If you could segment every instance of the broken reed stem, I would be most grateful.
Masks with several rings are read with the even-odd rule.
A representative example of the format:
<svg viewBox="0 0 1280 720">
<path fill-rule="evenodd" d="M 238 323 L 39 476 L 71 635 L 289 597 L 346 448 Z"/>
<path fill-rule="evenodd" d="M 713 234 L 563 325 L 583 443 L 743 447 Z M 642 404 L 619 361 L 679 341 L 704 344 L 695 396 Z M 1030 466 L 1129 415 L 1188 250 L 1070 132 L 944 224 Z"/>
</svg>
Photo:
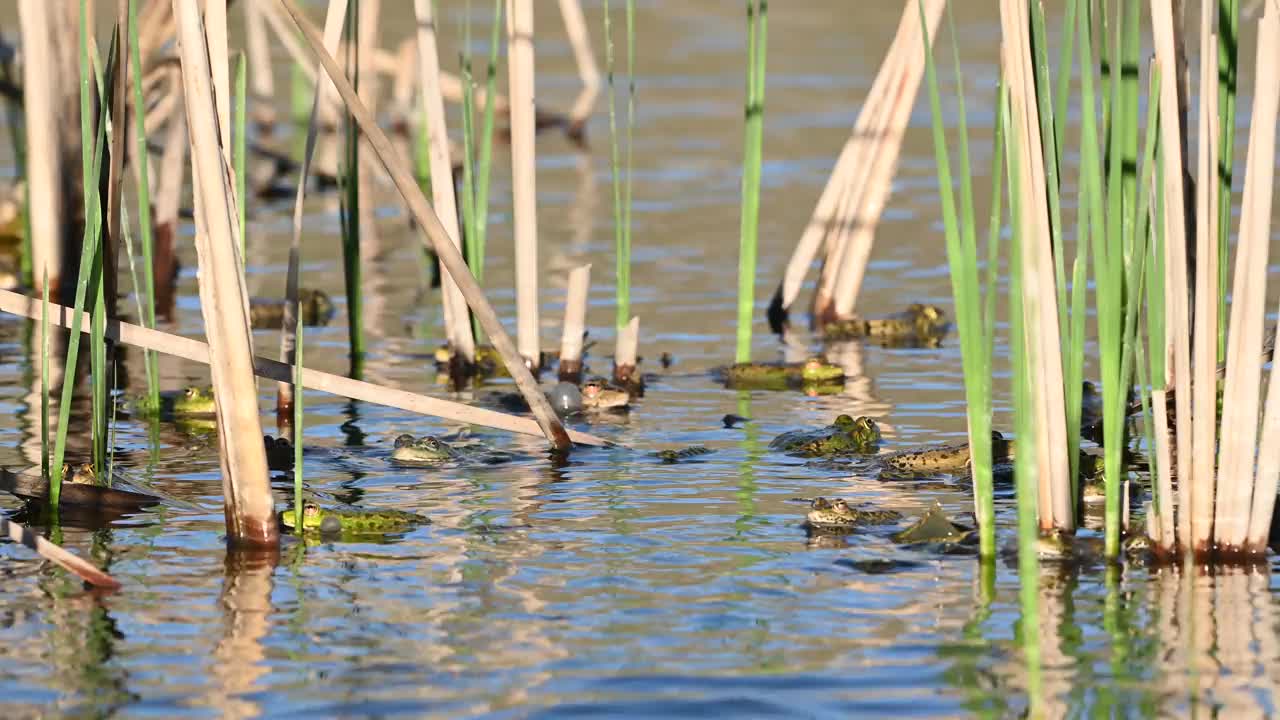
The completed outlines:
<svg viewBox="0 0 1280 720">
<path fill-rule="evenodd" d="M 618 330 L 617 345 L 613 375 L 615 382 L 629 384 L 639 380 L 636 371 L 639 331 L 639 317 L 633 317 L 626 326 Z"/>
<path fill-rule="evenodd" d="M 508 59 L 513 200 L 517 319 L 517 342 L 520 355 L 531 368 L 538 369 L 540 362 L 538 307 L 538 253 L 535 145 L 535 69 L 533 0 L 507 0 Z"/>
<path fill-rule="evenodd" d="M 905 132 L 924 72 L 923 55 L 930 51 L 921 32 L 917 31 L 909 34 L 903 50 L 902 76 L 885 108 L 885 123 L 873 144 L 870 166 L 859 169 L 862 191 L 852 202 L 836 226 L 836 246 L 842 249 L 833 265 L 836 269 L 835 284 L 831 292 L 836 316 L 842 318 L 852 317 L 871 253 L 877 225 L 890 195 Z M 929 38 L 935 37 L 945 3 L 935 0 L 925 4 Z"/>
<path fill-rule="evenodd" d="M 402 391 L 319 371 L 303 368 L 302 383 L 304 387 L 346 397 L 467 424 L 474 424 L 526 435 L 540 436 L 544 434 L 535 421 L 463 404 Z M 206 365 L 210 363 L 209 345 L 200 341 L 112 319 L 107 322 L 104 335 L 113 340 L 129 345 L 152 350 Z M 73 309 L 50 302 L 50 314 L 43 313 L 38 299 L 10 291 L 0 289 L 0 311 L 42 322 L 48 316 L 50 324 L 69 329 L 74 325 Z M 293 368 L 278 361 L 255 356 L 253 372 L 266 379 L 289 382 L 292 378 Z M 568 434 L 573 442 L 586 445 L 605 446 L 611 444 L 594 435 L 573 431 Z M 87 320 L 87 313 L 80 312 L 81 320 Z M 88 332 L 83 326 L 79 332 Z"/>
<path fill-rule="evenodd" d="M 449 141 L 439 79 L 440 74 L 432 0 L 415 0 L 414 4 L 418 27 L 417 32 L 420 90 L 428 140 L 432 199 L 448 240 L 456 248 L 460 248 L 461 239 L 449 150 Z M 463 358 L 469 366 L 475 359 L 475 342 L 467 312 L 467 305 L 454 277 L 444 269 L 444 259 L 441 255 L 441 292 L 447 337 L 455 354 Z"/>
<path fill-rule="evenodd" d="M 529 403 L 537 422 L 552 445 L 563 452 L 571 447 L 569 437 L 531 373 L 521 360 L 496 314 L 468 269 L 456 245 L 417 186 L 414 179 L 371 114 L 345 79 L 332 56 L 325 52 L 315 29 L 292 0 L 277 0 L 278 4 L 286 9 L 332 80 L 405 201 L 415 222 L 422 227 L 449 275 L 453 277 L 498 352 L 524 398 Z"/>
<path fill-rule="evenodd" d="M 1200 545 L 1193 534 L 1191 519 L 1194 507 L 1191 477 L 1192 452 L 1185 450 L 1192 447 L 1191 428 L 1191 380 L 1190 351 L 1187 341 L 1189 331 L 1188 284 L 1186 262 L 1185 205 L 1183 195 L 1182 139 L 1179 124 L 1179 82 L 1161 82 L 1159 102 L 1160 150 L 1163 166 L 1163 216 L 1165 247 L 1165 336 L 1166 376 L 1162 381 L 1179 389 L 1175 393 L 1175 447 L 1184 449 L 1176 454 L 1176 477 L 1187 480 L 1178 484 L 1178 534 L 1186 549 L 1197 553 L 1209 549 Z M 1171 8 L 1166 0 L 1151 0 L 1152 33 L 1156 59 L 1160 68 L 1178 68 Z"/>
<path fill-rule="evenodd" d="M 886 100 L 890 88 L 896 86 L 905 63 L 906 41 L 917 22 L 915 2 L 907 0 L 897 31 L 858 114 L 850 136 L 843 147 L 813 212 L 789 261 L 782 281 L 777 289 L 769 310 L 770 321 L 775 332 L 781 332 L 787 313 L 794 302 L 823 241 L 834 235 L 839 224 L 845 222 L 843 208 L 846 196 L 862 183 L 866 177 L 858 170 L 867 164 L 866 157 L 873 152 L 879 132 L 875 130 L 887 107 Z M 829 259 L 835 259 L 834 254 L 829 252 Z"/>
<path fill-rule="evenodd" d="M 0 514 L 0 533 L 8 537 L 12 542 L 23 545 L 34 550 L 41 556 L 96 587 L 112 590 L 119 589 L 122 585 L 112 577 L 95 566 L 21 525 Z"/>
<path fill-rule="evenodd" d="M 580 0 L 560 0 L 559 5 L 567 36 L 574 54 L 575 63 L 583 86 L 570 111 L 570 133 L 580 135 L 592 113 L 600 90 L 600 75 L 592 50 L 588 29 L 583 16 Z M 628 0 L 629 4 L 633 4 L 634 0 Z"/>
<path fill-rule="evenodd" d="M 1152 406 L 1154 419 L 1156 474 L 1158 527 L 1149 530 L 1164 551 L 1169 553 L 1173 552 L 1177 544 L 1177 531 L 1172 481 L 1172 465 L 1173 459 L 1167 413 L 1167 395 L 1164 389 L 1152 390 Z"/>
<path fill-rule="evenodd" d="M 737 342 L 735 364 L 750 363 L 758 236 L 765 83 L 767 48 L 767 0 L 757 3 L 747 0 L 747 89 L 745 107 L 741 221 L 738 278 Z"/>
<path fill-rule="evenodd" d="M 229 150 L 219 133 L 208 47 L 195 0 L 173 0 L 182 68 L 195 183 L 197 231 L 196 243 L 200 272 L 201 308 L 208 336 L 223 469 L 223 483 L 228 541 L 269 547 L 279 540 L 258 412 L 247 299 L 238 253 L 238 228 L 234 190 L 225 153 Z M 212 60 L 225 62 L 225 56 Z"/>
<path fill-rule="evenodd" d="M 589 290 L 591 265 L 587 264 L 571 269 L 568 278 L 558 374 L 561 380 L 573 381 L 581 376 L 586 313 Z"/>
<path fill-rule="evenodd" d="M 26 197 L 31 236 L 33 277 L 52 282 L 55 288 L 60 287 L 63 247 L 63 150 L 59 139 L 60 117 L 58 105 L 62 96 L 60 82 L 66 79 L 60 69 L 49 15 L 56 6 L 46 0 L 17 0 L 23 51 L 23 107 L 27 170 Z"/>
</svg>

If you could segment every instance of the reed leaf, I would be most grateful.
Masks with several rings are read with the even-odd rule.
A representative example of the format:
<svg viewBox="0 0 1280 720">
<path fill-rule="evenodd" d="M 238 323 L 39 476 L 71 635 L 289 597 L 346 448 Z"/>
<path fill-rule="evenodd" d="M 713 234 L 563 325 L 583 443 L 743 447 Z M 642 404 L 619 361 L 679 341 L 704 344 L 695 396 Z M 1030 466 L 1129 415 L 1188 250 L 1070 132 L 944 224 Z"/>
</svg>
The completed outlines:
<svg viewBox="0 0 1280 720">
<path fill-rule="evenodd" d="M 747 0 L 748 33 L 747 58 L 747 97 L 744 116 L 744 151 L 739 259 L 737 346 L 735 363 L 746 363 L 750 361 L 758 232 L 766 58 L 767 54 L 767 0 Z"/>
<path fill-rule="evenodd" d="M 980 555 L 994 558 L 995 542 L 990 420 L 990 364 L 991 342 L 985 331 L 994 327 L 994 305 L 989 301 L 984 312 L 980 290 L 970 177 L 968 171 L 967 128 L 964 124 L 964 111 L 960 112 L 961 174 L 959 178 L 965 208 L 961 214 L 957 208 L 935 62 L 930 51 L 929 28 L 923 0 L 919 0 L 918 6 L 925 50 L 925 76 L 929 94 L 935 157 L 938 175 L 948 261 L 961 345 L 974 482 L 975 512 L 979 527 Z M 997 119 L 997 138 L 1003 134 L 1005 110 L 1002 106 Z M 993 228 L 999 225 L 999 203 L 993 199 L 992 220 Z M 993 252 L 998 240 L 998 230 L 993 230 L 989 252 Z M 953 56 L 957 74 L 960 70 L 958 57 Z"/>
<path fill-rule="evenodd" d="M 145 122 L 145 114 L 142 110 L 145 106 L 142 90 L 141 60 L 138 35 L 137 3 L 131 0 L 129 4 L 128 30 L 132 79 L 135 129 L 135 146 L 134 161 L 137 165 L 137 203 L 139 219 L 139 236 L 143 258 L 143 269 L 144 285 L 134 283 L 135 291 L 141 299 L 140 320 L 145 326 L 154 328 L 156 324 L 155 304 L 154 249 L 152 211 L 150 193 L 149 162 Z M 147 384 L 147 406 L 154 411 L 158 410 L 160 405 L 158 358 L 153 351 L 147 350 L 143 352 Z"/>
</svg>

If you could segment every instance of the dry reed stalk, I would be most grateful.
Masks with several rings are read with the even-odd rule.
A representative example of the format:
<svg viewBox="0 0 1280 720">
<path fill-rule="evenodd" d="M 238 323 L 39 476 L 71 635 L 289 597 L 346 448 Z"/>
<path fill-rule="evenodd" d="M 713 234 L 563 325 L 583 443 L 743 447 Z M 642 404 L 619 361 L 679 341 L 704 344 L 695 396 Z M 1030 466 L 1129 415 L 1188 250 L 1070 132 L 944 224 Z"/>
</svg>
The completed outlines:
<svg viewBox="0 0 1280 720">
<path fill-rule="evenodd" d="M 59 134 L 58 105 L 61 94 L 58 58 L 52 40 L 49 0 L 19 0 L 18 7 L 23 46 L 23 104 L 28 183 L 26 192 L 32 242 L 32 275 L 39 290 L 46 276 L 53 290 L 58 288 L 63 261 L 63 157 Z"/>
<path fill-rule="evenodd" d="M 379 96 L 379 78 L 380 72 L 372 60 L 377 55 L 386 55 L 378 46 L 378 33 L 381 8 L 381 0 L 358 0 L 357 7 L 359 12 L 358 25 L 357 52 L 359 60 L 359 93 L 371 112 L 377 113 L 377 100 Z M 373 210 L 369 203 L 361 203 L 361 209 Z M 360 197 L 369 197 L 365 192 L 365 188 L 361 187 Z M 363 181 L 367 175 L 361 173 L 359 177 Z M 365 224 L 362 217 L 362 229 Z"/>
<path fill-rule="evenodd" d="M 531 368 L 538 369 L 540 362 L 538 307 L 538 255 L 535 128 L 535 90 L 534 17 L 532 0 L 507 0 L 508 59 L 513 199 L 513 221 L 515 248 L 517 323 L 517 343 L 520 354 Z"/>
<path fill-rule="evenodd" d="M 1209 541 L 1214 535 L 1213 526 L 1215 513 L 1219 519 L 1232 512 L 1226 497 L 1227 489 L 1225 485 L 1215 490 L 1217 458 L 1217 379 L 1216 375 L 1218 323 L 1217 312 L 1218 278 L 1217 209 L 1217 151 L 1219 140 L 1217 128 L 1216 56 L 1217 40 L 1213 31 L 1216 3 L 1202 2 L 1201 29 L 1200 96 L 1198 126 L 1196 221 L 1196 261 L 1192 349 L 1192 482 L 1193 503 L 1192 530 L 1195 541 Z M 1256 410 L 1252 422 L 1256 433 Z"/>
<path fill-rule="evenodd" d="M 310 171 L 318 133 L 318 118 L 322 91 L 318 88 L 314 93 L 296 191 L 292 219 L 292 231 L 286 279 L 286 300 L 281 329 L 280 348 L 280 360 L 289 366 L 295 363 L 298 319 L 296 310 L 298 306 L 300 250 L 306 184 Z M 324 43 L 329 52 L 336 52 L 340 42 L 348 5 L 347 0 L 329 0 L 324 27 Z M 277 398 L 276 407 L 278 415 L 287 418 L 287 411 L 293 406 L 294 394 L 293 377 L 277 383 Z"/>
<path fill-rule="evenodd" d="M 544 434 L 535 421 L 437 398 L 429 397 L 306 368 L 302 372 L 302 383 L 304 387 L 350 398 L 462 423 L 474 424 L 526 435 L 539 436 Z M 124 344 L 155 351 L 206 365 L 210 363 L 210 346 L 200 341 L 116 320 L 109 319 L 105 329 L 106 337 Z M 39 324 L 42 320 L 41 300 L 0 288 L 0 311 L 28 318 Z M 254 356 L 254 374 L 270 380 L 285 381 L 293 377 L 293 367 L 272 359 Z M 49 325 L 70 329 L 72 325 L 73 309 L 50 302 Z M 608 441 L 586 433 L 571 431 L 568 436 L 574 443 L 596 446 L 610 445 Z M 89 314 L 82 311 L 82 333 L 89 333 Z"/>
<path fill-rule="evenodd" d="M 1166 289 L 1166 385 L 1175 388 L 1175 448 L 1178 483 L 1178 535 L 1186 549 L 1199 553 L 1207 550 L 1192 533 L 1192 515 L 1195 510 L 1192 491 L 1191 382 L 1190 348 L 1188 342 L 1189 327 L 1186 237 L 1182 155 L 1176 150 L 1182 147 L 1179 110 L 1178 83 L 1160 83 L 1159 114 L 1160 144 L 1164 167 L 1164 210 Z M 1178 67 L 1171 7 L 1165 0 L 1151 0 L 1152 32 L 1156 60 L 1160 68 Z"/>
<path fill-rule="evenodd" d="M 819 324 L 830 318 L 835 285 L 844 250 L 842 226 L 853 222 L 851 216 L 867 180 L 864 169 L 875 154 L 891 110 L 893 89 L 902 84 L 911 37 L 919 34 L 919 9 L 915 1 L 907 0 L 895 37 L 880 67 L 849 137 L 787 267 L 783 282 L 776 294 L 772 314 L 785 314 L 794 302 L 819 246 L 825 245 L 825 257 L 813 303 L 814 320 Z"/>
<path fill-rule="evenodd" d="M 181 195 L 186 171 L 186 126 L 184 113 L 176 113 L 170 118 L 164 141 L 157 182 L 153 184 L 155 237 L 154 241 L 153 274 L 156 284 L 155 290 L 156 312 L 159 317 L 172 319 L 174 302 L 174 285 L 177 268 L 175 245 Z"/>
<path fill-rule="evenodd" d="M 569 113 L 570 124 L 569 131 L 571 135 L 581 137 L 584 128 L 595 106 L 600 91 L 601 76 L 593 54 L 590 38 L 581 7 L 580 0 L 560 0 L 559 7 L 569 41 L 574 54 L 575 63 L 583 86 Z"/>
<path fill-rule="evenodd" d="M 864 191 L 852 213 L 842 218 L 839 235 L 843 251 L 838 266 L 838 278 L 834 290 L 834 311 L 837 317 L 846 318 L 852 315 L 870 256 L 876 228 L 892 188 L 892 179 L 896 171 L 903 138 L 924 72 L 924 56 L 929 51 L 917 26 L 906 43 L 902 76 L 892 89 L 886 127 L 875 146 L 870 167 L 860 174 L 864 179 Z M 935 38 L 946 0 L 924 0 L 924 11 L 928 24 L 928 39 Z"/>
<path fill-rule="evenodd" d="M 231 114 L 230 69 L 226 20 L 226 0 L 203 0 L 203 19 L 209 51 L 210 66 L 212 71 L 212 85 L 224 160 L 228 167 L 232 166 L 230 157 L 231 147 Z"/>
<path fill-rule="evenodd" d="M 421 97 L 427 128 L 431 177 L 438 180 L 431 183 L 433 205 L 453 246 L 460 251 L 461 241 L 446 120 L 439 84 L 439 65 L 432 0 L 414 0 L 417 23 L 417 40 Z M 456 281 L 444 268 L 444 260 L 441 256 L 441 293 L 447 337 L 455 353 L 469 365 L 475 361 L 475 343 L 466 303 Z"/>
<path fill-rule="evenodd" d="M 243 8 L 251 90 L 254 99 L 253 108 L 254 118 L 261 128 L 270 128 L 275 123 L 274 99 L 274 81 L 271 56 L 266 29 L 262 2 L 250 1 L 241 3 Z"/>
<path fill-rule="evenodd" d="M 1156 513 L 1159 525 L 1149 526 L 1148 534 L 1154 538 L 1163 552 L 1170 553 L 1175 551 L 1178 541 L 1172 480 L 1172 453 L 1167 415 L 1167 395 L 1164 389 L 1152 390 L 1152 400 L 1155 447 L 1157 498 Z"/>
<path fill-rule="evenodd" d="M 426 231 L 426 236 L 450 275 L 454 278 L 484 331 L 489 337 L 549 441 L 559 450 L 568 450 L 571 445 L 569 437 L 529 370 L 523 363 L 501 323 L 433 209 L 427 202 L 402 158 L 396 154 L 388 138 L 343 76 L 335 60 L 324 51 L 317 31 L 292 0 L 276 0 L 289 14 L 337 87 L 341 96 L 406 203 L 415 222 Z"/>
<path fill-rule="evenodd" d="M 96 587 L 113 590 L 121 588 L 121 584 L 109 575 L 88 562 L 4 516 L 0 516 L 0 534 L 8 537 L 12 542 L 29 547 L 46 559 L 58 565 Z"/>
<path fill-rule="evenodd" d="M 1028 5 L 1016 0 L 1001 0 L 1002 35 L 1006 47 L 1007 69 L 1013 113 L 1010 131 L 1019 146 L 1019 166 L 1022 177 L 1022 217 L 1014 220 L 1022 224 L 1022 274 L 1023 304 L 1031 371 L 1031 387 L 1035 418 L 1040 520 L 1041 528 L 1074 529 L 1075 522 L 1066 447 L 1064 384 L 1050 231 L 1044 162 L 1032 66 Z"/>
<path fill-rule="evenodd" d="M 635 382 L 639 379 L 636 373 L 639 332 L 639 317 L 632 317 L 626 326 L 618 329 L 618 335 L 615 348 L 615 364 L 613 372 L 614 380 L 619 383 L 630 384 Z"/>
<path fill-rule="evenodd" d="M 175 26 L 171 3 L 167 0 L 153 0 L 144 8 L 139 18 L 139 45 L 140 55 L 144 63 L 173 37 L 175 32 Z"/>
<path fill-rule="evenodd" d="M 212 384 L 214 388 L 220 441 L 228 541 L 253 545 L 274 545 L 279 540 L 259 418 L 247 300 L 239 254 L 239 232 L 234 188 L 220 139 L 211 78 L 209 50 L 195 0 L 172 0 L 179 31 L 178 46 L 182 63 L 197 209 L 196 247 L 200 271 L 201 307 L 210 347 Z"/>
<path fill-rule="evenodd" d="M 575 268 L 570 271 L 568 279 L 558 375 L 561 380 L 575 381 L 581 377 L 582 367 L 582 357 L 585 328 L 585 320 L 589 290 L 591 265 L 587 264 Z"/>
<path fill-rule="evenodd" d="M 1268 389 L 1256 475 L 1252 484 L 1243 481 L 1253 468 L 1254 453 L 1258 446 L 1256 433 L 1261 368 L 1254 359 L 1262 348 L 1267 267 L 1269 260 L 1276 124 L 1280 113 L 1280 56 L 1280 11 L 1268 2 L 1260 21 L 1255 68 L 1256 75 L 1236 265 L 1223 404 L 1223 479 L 1237 485 L 1233 503 L 1238 516 L 1226 519 L 1230 526 L 1222 540 L 1247 552 L 1264 553 L 1271 526 L 1280 472 L 1280 386 L 1274 367 Z M 1248 287 L 1241 288 L 1243 274 Z"/>
</svg>

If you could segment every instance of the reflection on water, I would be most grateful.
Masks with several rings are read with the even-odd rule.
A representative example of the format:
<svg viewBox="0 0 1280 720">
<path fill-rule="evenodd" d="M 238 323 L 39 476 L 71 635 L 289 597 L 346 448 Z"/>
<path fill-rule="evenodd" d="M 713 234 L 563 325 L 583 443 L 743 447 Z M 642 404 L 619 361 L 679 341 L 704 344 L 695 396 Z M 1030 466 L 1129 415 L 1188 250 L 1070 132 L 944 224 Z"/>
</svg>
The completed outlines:
<svg viewBox="0 0 1280 720">
<path fill-rule="evenodd" d="M 433 519 L 389 543 L 287 542 L 278 557 L 226 553 L 215 438 L 208 427 L 120 423 L 117 458 L 130 479 L 171 499 L 155 510 L 113 519 L 105 529 L 61 528 L 61 542 L 107 566 L 127 589 L 97 597 L 18 547 L 0 544 L 0 688 L 6 716 L 55 715 L 375 716 L 722 715 L 1020 716 L 1032 706 L 1046 715 L 1213 715 L 1235 718 L 1275 714 L 1277 601 L 1267 570 L 1046 568 L 1036 582 L 1040 624 L 1032 639 L 1020 636 L 1019 580 L 1008 565 L 896 546 L 889 526 L 811 544 L 796 497 L 833 496 L 915 517 L 937 501 L 954 517 L 973 510 L 966 483 L 957 478 L 894 483 L 852 467 L 833 469 L 769 451 L 768 441 L 785 429 L 825 425 L 841 412 L 877 418 L 889 449 L 965 438 L 961 361 L 954 337 L 931 349 L 850 344 L 828 350 L 848 374 L 844 387 L 832 395 L 726 391 L 707 374 L 732 356 L 740 180 L 741 20 L 733 3 L 661 3 L 638 7 L 639 67 L 633 308 L 642 319 L 641 354 L 654 378 L 630 413 L 600 415 L 579 425 L 635 449 L 589 449 L 556 463 L 537 440 L 477 431 L 473 437 L 521 455 L 513 463 L 414 470 L 387 462 L 396 435 L 456 432 L 451 424 L 317 393 L 306 395 L 306 490 L 327 501 L 413 511 Z M 758 297 L 767 300 L 851 124 L 899 14 L 890 4 L 870 3 L 854 17 L 836 0 L 796 0 L 773 12 Z M 587 321 L 597 345 L 586 361 L 605 372 L 613 337 L 613 241 L 606 119 L 599 115 L 588 129 L 594 147 L 585 154 L 554 134 L 538 138 L 545 343 L 557 338 L 565 272 L 583 262 L 595 265 Z M 452 394 L 437 381 L 429 359 L 441 336 L 438 295 L 421 267 L 421 243 L 388 188 L 375 185 L 368 207 L 377 229 L 363 249 L 367 379 L 466 401 L 510 383 Z M 920 301 L 950 306 L 927 113 L 919 110 L 908 129 L 896 189 L 881 227 L 861 305 L 872 314 Z M 0 318 L 0 405 L 14 421 L 0 423 L 0 464 L 17 469 L 34 464 L 38 378 L 26 325 Z M 289 233 L 289 202 L 255 207 L 250 219 L 248 278 L 255 293 L 282 293 Z M 303 277 L 342 303 L 336 197 L 316 194 L 306 205 Z M 513 319 L 508 157 L 497 148 L 485 285 L 500 316 Z M 994 7 L 959 2 L 957 24 L 975 113 L 991 100 L 998 32 Z M 566 106 L 579 87 L 553 3 L 539 3 L 539 101 Z M 307 329 L 307 364 L 335 373 L 348 371 L 345 309 L 329 327 Z M 200 337 L 189 228 L 177 237 L 183 265 L 173 331 Z M 758 334 L 755 359 L 798 361 L 819 349 L 804 333 L 785 341 Z M 205 368 L 162 357 L 160 377 L 168 390 L 203 381 Z M 384 3 L 390 48 L 410 32 L 409 5 Z M 715 452 L 688 462 L 661 464 L 650 451 L 704 444 Z M 442 2 L 442 58 L 452 58 L 460 5 Z M 265 330 L 253 336 L 260 354 L 275 355 L 279 334 Z M 1028 639 L 1039 647 L 1041 669 L 1032 678 L 1021 649 Z M 281 507 L 292 492 L 292 475 L 274 474 Z M 131 388 L 143 386 L 137 354 L 129 362 Z M 261 407 L 274 408 L 274 385 L 261 383 Z M 1001 494 L 996 507 L 1011 528 L 1011 497 Z M 996 427 L 1010 428 L 1009 409 L 997 406 Z M 600 28 L 599 6 L 587 4 L 589 27 Z M 753 419 L 726 429 L 726 413 Z M 655 361 L 665 351 L 676 359 L 668 370 Z M 973 167 L 988 167 L 978 143 Z"/>
</svg>

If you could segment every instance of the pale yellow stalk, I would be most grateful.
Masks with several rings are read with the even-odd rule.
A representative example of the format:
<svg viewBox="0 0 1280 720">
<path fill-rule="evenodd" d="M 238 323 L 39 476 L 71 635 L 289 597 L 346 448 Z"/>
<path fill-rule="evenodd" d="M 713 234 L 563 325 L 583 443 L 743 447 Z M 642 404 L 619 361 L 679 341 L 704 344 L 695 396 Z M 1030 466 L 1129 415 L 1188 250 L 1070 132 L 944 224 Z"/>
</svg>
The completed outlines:
<svg viewBox="0 0 1280 720">
<path fill-rule="evenodd" d="M 62 147 L 60 143 L 58 101 L 61 96 L 59 62 L 53 43 L 49 0 L 18 0 L 18 12 L 23 42 L 23 105 L 28 181 L 26 192 L 32 241 L 32 273 L 38 289 L 46 276 L 54 289 L 59 285 L 63 248 Z"/>
<path fill-rule="evenodd" d="M 433 203 L 450 241 L 455 248 L 461 248 L 461 242 L 445 114 L 439 83 L 439 68 L 432 0 L 415 0 L 414 4 L 417 20 L 417 41 L 419 65 L 420 94 L 427 125 L 429 156 L 431 178 L 448 179 L 431 183 Z M 454 351 L 471 363 L 475 357 L 475 343 L 465 301 L 454 279 L 444 269 L 444 261 L 441 257 L 441 291 L 447 336 Z"/>
<path fill-rule="evenodd" d="M 1233 292 L 1231 339 L 1236 339 L 1235 304 L 1243 296 L 1250 298 L 1252 315 L 1241 322 L 1256 333 L 1246 332 L 1240 344 L 1238 369 L 1231 363 L 1234 344 L 1229 347 L 1223 437 L 1228 439 L 1225 410 L 1237 382 L 1246 385 L 1241 392 L 1254 391 L 1245 397 L 1244 406 L 1255 413 L 1246 419 L 1256 423 L 1258 387 L 1260 369 L 1255 359 L 1261 350 L 1271 218 L 1274 171 L 1275 135 L 1280 108 L 1280 11 L 1269 2 L 1259 23 L 1254 99 L 1250 129 L 1249 159 L 1246 174 L 1238 256 L 1243 255 L 1246 242 L 1260 258 L 1247 266 L 1242 259 L 1237 262 L 1237 283 L 1243 267 L 1248 267 L 1251 278 L 1250 290 Z M 1276 360 L 1273 350 L 1271 378 L 1268 387 L 1256 476 L 1250 500 L 1242 495 L 1237 501 L 1249 508 L 1248 524 L 1242 543 L 1247 551 L 1265 553 L 1280 477 L 1280 378 L 1275 374 Z M 1231 448 L 1230 452 L 1250 461 L 1253 457 L 1255 435 L 1248 432 L 1249 447 Z M 1242 463 L 1241 472 L 1248 472 L 1253 466 Z M 1224 445 L 1224 461 L 1229 450 Z"/>
<path fill-rule="evenodd" d="M 1181 154 L 1178 150 L 1182 145 L 1179 117 L 1178 83 L 1160 83 L 1159 113 L 1160 144 L 1164 165 L 1164 210 L 1166 289 L 1166 384 L 1175 388 L 1176 467 L 1178 480 L 1178 535 L 1188 550 L 1205 551 L 1208 546 L 1198 545 L 1192 530 L 1192 516 L 1195 511 L 1192 489 L 1192 445 L 1191 364 L 1189 343 L 1188 282 L 1186 264 L 1186 230 L 1184 220 L 1183 171 Z M 1172 9 L 1166 0 L 1151 0 L 1152 31 L 1156 60 L 1160 67 L 1177 67 Z"/>
<path fill-rule="evenodd" d="M 531 367 L 537 368 L 540 362 L 538 307 L 538 242 L 535 149 L 535 72 L 533 0 L 507 0 L 508 59 L 513 199 L 517 319 L 517 340 L 519 353 Z"/>
<path fill-rule="evenodd" d="M 233 543 L 276 545 L 278 535 L 259 418 L 247 300 L 238 254 L 239 234 L 234 188 L 220 142 L 207 45 L 196 0 L 173 0 L 182 66 L 194 170 L 197 223 L 196 247 L 200 271 L 201 308 L 210 345 L 212 383 L 215 393 L 221 451 L 228 540 Z"/>
<path fill-rule="evenodd" d="M 563 373 L 568 363 L 580 369 L 586 325 L 585 320 L 589 290 L 591 264 L 586 264 L 569 271 L 560 354 L 560 365 Z"/>
</svg>

